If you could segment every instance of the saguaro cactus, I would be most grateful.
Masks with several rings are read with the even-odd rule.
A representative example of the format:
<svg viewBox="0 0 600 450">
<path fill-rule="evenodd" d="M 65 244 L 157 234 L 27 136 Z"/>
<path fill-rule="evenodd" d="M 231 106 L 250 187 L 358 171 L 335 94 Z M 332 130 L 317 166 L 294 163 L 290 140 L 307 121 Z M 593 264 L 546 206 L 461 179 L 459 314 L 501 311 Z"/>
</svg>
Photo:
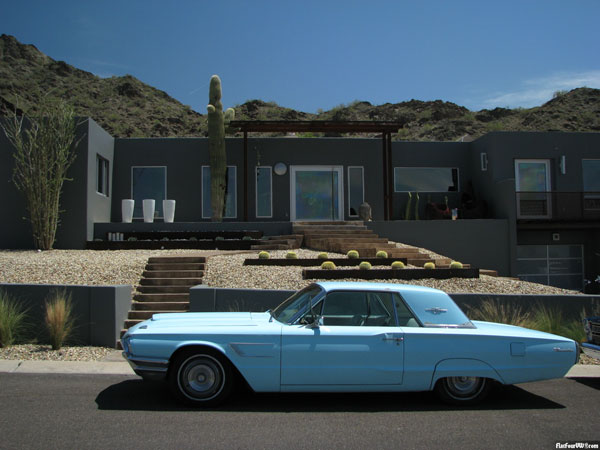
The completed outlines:
<svg viewBox="0 0 600 450">
<path fill-rule="evenodd" d="M 210 80 L 209 97 L 209 103 L 207 107 L 208 117 L 209 151 L 210 165 L 212 222 L 221 222 L 225 208 L 225 196 L 227 183 L 226 174 L 227 167 L 225 139 L 225 124 L 232 120 L 235 114 L 233 108 L 228 108 L 224 114 L 221 99 L 222 92 L 221 89 L 221 80 L 217 75 L 213 75 Z"/>
</svg>

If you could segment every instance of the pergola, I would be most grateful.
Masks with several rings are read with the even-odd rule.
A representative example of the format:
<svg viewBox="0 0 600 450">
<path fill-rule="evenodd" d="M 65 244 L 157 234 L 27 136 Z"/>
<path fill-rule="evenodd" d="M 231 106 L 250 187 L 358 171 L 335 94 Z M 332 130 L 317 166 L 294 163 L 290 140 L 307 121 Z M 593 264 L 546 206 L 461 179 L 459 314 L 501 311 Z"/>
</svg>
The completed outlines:
<svg viewBox="0 0 600 450">
<path fill-rule="evenodd" d="M 396 133 L 402 127 L 401 123 L 386 121 L 230 121 L 229 127 L 238 129 L 243 132 L 244 178 L 244 186 L 248 186 L 248 132 L 310 132 L 353 133 L 374 133 L 381 134 L 382 142 L 384 213 L 384 219 L 388 221 L 391 217 L 392 205 L 392 189 L 390 181 L 393 177 L 391 161 L 392 133 Z M 247 190 L 244 196 L 244 221 L 248 221 L 248 195 Z"/>
</svg>

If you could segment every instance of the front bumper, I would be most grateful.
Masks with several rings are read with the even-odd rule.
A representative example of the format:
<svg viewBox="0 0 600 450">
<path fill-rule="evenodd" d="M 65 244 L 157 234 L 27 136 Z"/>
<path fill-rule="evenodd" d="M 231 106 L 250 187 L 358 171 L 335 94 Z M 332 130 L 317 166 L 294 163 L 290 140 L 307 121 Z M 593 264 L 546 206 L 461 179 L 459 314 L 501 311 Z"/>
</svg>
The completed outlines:
<svg viewBox="0 0 600 450">
<path fill-rule="evenodd" d="M 169 362 L 168 360 L 148 359 L 138 358 L 125 351 L 121 354 L 128 362 L 136 374 L 140 376 L 145 380 L 160 381 L 166 381 Z"/>
</svg>

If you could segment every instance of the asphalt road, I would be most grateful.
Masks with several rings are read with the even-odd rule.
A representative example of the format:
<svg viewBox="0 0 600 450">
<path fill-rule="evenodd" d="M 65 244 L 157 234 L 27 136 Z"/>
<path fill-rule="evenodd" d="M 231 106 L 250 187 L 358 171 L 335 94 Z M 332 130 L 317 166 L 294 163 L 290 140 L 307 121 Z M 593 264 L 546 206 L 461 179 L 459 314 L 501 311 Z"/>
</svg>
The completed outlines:
<svg viewBox="0 0 600 450">
<path fill-rule="evenodd" d="M 444 406 L 430 393 L 386 394 L 301 394 L 286 395 L 242 393 L 223 408 L 207 411 L 185 409 L 173 401 L 166 385 L 159 383 L 147 383 L 131 376 L 29 374 L 4 374 L 0 375 L 0 449 L 30 448 L 41 449 L 131 448 L 262 449 L 356 448 L 365 449 L 456 448 L 467 449 L 500 448 L 555 449 L 557 442 L 573 442 L 577 440 L 600 440 L 600 379 L 563 379 L 532 383 L 504 388 L 481 407 L 462 409 Z"/>
</svg>

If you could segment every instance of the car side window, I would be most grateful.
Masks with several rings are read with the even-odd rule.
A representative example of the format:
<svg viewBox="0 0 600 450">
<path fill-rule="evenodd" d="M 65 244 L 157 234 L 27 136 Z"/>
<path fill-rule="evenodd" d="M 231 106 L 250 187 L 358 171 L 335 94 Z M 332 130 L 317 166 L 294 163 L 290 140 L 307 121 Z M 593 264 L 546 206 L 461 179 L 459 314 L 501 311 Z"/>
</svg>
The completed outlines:
<svg viewBox="0 0 600 450">
<path fill-rule="evenodd" d="M 323 320 L 323 325 L 338 326 L 395 326 L 392 301 L 391 296 L 387 293 L 358 292 L 354 291 L 339 291 L 329 293 L 324 300 L 322 312 Z"/>
<path fill-rule="evenodd" d="M 400 296 L 394 293 L 394 302 L 397 314 L 398 320 L 398 325 L 402 327 L 418 327 L 420 326 L 413 314 L 408 308 Z"/>
</svg>

